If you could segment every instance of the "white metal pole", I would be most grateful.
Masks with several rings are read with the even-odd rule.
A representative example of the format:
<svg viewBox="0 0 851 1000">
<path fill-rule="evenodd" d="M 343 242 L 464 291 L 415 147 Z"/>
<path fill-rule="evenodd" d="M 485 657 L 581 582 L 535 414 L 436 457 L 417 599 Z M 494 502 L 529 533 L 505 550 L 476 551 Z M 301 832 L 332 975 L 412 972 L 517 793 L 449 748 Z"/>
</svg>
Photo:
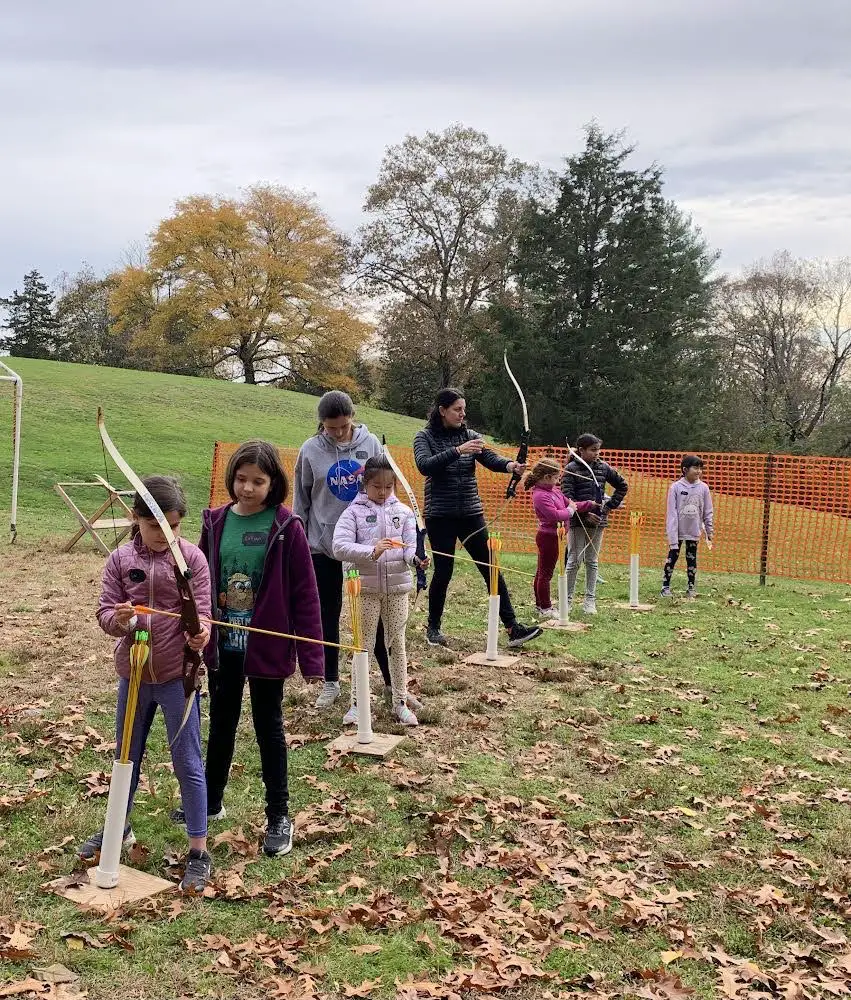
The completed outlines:
<svg viewBox="0 0 851 1000">
<path fill-rule="evenodd" d="M 496 661 L 498 656 L 499 615 L 500 605 L 500 598 L 498 594 L 496 595 L 489 595 L 488 602 L 488 613 L 486 659 L 489 661 Z"/>
<path fill-rule="evenodd" d="M 13 381 L 15 394 L 14 403 L 13 466 L 10 529 L 10 541 L 14 542 L 17 535 L 17 514 L 20 454 L 23 384 L 22 378 L 6 364 L 0 360 L 0 365 L 9 375 L 0 377 L 4 380 Z"/>
<path fill-rule="evenodd" d="M 564 625 L 569 624 L 570 603 L 568 597 L 568 585 L 566 573 L 559 573 L 558 578 L 559 624 Z"/>
<path fill-rule="evenodd" d="M 99 888 L 110 889 L 116 886 L 119 880 L 119 867 L 134 763 L 115 760 L 113 764 L 104 830 L 99 864 L 95 871 L 95 883 Z"/>
<path fill-rule="evenodd" d="M 373 740 L 373 733 L 371 721 L 371 711 L 369 673 L 369 654 L 365 652 L 355 652 L 353 656 L 353 672 L 355 680 L 355 689 L 357 709 L 357 743 L 362 744 L 370 744 Z"/>
<path fill-rule="evenodd" d="M 629 578 L 630 576 L 629 589 L 629 603 L 631 608 L 637 608 L 639 604 L 639 555 L 633 552 L 630 556 Z"/>
</svg>

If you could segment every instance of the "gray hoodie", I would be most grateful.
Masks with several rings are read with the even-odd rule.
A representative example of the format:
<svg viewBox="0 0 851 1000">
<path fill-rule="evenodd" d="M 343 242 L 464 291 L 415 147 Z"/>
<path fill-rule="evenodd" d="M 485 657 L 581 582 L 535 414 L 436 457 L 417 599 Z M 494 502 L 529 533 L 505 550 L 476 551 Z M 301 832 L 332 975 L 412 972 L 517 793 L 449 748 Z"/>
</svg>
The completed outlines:
<svg viewBox="0 0 851 1000">
<path fill-rule="evenodd" d="M 361 424 L 354 427 L 352 439 L 344 444 L 339 444 L 321 430 L 302 444 L 295 467 L 292 511 L 305 523 L 310 550 L 333 558 L 333 535 L 339 517 L 358 494 L 364 465 L 368 458 L 382 454 L 383 449 L 377 437 L 370 433 L 366 425 Z"/>
</svg>

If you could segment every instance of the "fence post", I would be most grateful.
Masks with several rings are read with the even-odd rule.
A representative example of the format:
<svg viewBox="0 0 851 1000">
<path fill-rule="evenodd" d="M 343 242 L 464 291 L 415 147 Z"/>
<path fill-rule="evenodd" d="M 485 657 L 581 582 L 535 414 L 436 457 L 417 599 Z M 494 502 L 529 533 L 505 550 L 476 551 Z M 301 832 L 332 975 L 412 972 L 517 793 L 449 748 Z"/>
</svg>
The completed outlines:
<svg viewBox="0 0 851 1000">
<path fill-rule="evenodd" d="M 776 457 L 770 452 L 766 457 L 763 492 L 763 510 L 760 564 L 760 585 L 765 586 L 766 582 L 769 544 L 771 505 L 771 497 L 773 481 L 773 470 Z"/>
</svg>

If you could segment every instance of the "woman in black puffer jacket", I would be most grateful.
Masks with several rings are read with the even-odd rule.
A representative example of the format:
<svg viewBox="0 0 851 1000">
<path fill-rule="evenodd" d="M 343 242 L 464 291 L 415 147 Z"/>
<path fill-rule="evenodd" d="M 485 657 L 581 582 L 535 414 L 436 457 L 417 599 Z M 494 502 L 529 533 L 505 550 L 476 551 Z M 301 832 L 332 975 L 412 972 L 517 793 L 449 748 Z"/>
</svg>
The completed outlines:
<svg viewBox="0 0 851 1000">
<path fill-rule="evenodd" d="M 438 393 L 426 427 L 414 437 L 414 456 L 418 470 L 425 478 L 425 524 L 433 551 L 452 553 L 459 538 L 470 557 L 482 564 L 489 562 L 484 512 L 476 481 L 476 461 L 494 472 L 522 473 L 526 467 L 502 457 L 486 446 L 479 435 L 467 428 L 465 422 L 466 406 L 464 397 L 456 389 L 446 388 Z M 430 645 L 448 645 L 440 630 L 447 590 L 453 571 L 454 559 L 434 554 L 432 581 L 429 590 L 429 612 L 427 638 Z M 524 626 L 518 623 L 502 574 L 499 578 L 500 616 L 509 633 L 508 645 L 515 648 L 541 634 L 541 628 Z M 487 565 L 481 565 L 479 569 L 487 586 L 489 574 Z"/>
</svg>

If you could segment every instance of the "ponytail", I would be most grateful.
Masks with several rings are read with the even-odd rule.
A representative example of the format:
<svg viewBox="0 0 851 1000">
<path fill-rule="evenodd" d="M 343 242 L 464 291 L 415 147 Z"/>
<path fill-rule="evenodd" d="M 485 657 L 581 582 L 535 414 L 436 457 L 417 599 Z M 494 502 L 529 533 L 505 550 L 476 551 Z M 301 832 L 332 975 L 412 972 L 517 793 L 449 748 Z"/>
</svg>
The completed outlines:
<svg viewBox="0 0 851 1000">
<path fill-rule="evenodd" d="M 561 466 L 555 459 L 545 457 L 537 462 L 534 466 L 527 474 L 524 480 L 524 490 L 528 492 L 542 480 L 545 476 L 559 473 L 562 471 Z"/>
</svg>

